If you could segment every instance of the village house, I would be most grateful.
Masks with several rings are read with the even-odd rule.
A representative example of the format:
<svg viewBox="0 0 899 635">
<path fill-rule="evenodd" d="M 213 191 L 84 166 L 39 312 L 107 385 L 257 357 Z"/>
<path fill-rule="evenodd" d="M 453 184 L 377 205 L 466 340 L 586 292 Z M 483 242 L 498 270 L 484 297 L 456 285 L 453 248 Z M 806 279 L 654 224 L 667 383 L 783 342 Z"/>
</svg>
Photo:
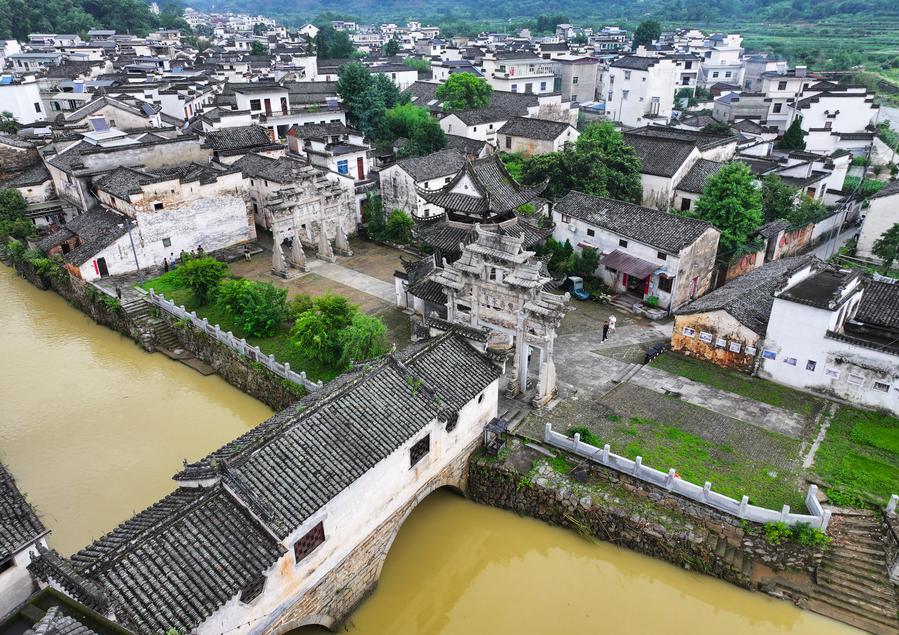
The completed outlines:
<svg viewBox="0 0 899 635">
<path fill-rule="evenodd" d="M 559 83 L 557 90 L 561 92 L 563 99 L 569 100 L 580 103 L 592 102 L 596 99 L 598 74 L 599 70 L 599 59 L 589 56 L 565 54 L 553 56 L 554 66 Z"/>
<path fill-rule="evenodd" d="M 64 115 L 64 122 L 67 129 L 87 129 L 98 118 L 102 118 L 109 127 L 127 131 L 151 128 L 158 128 L 164 125 L 161 118 L 161 107 L 153 104 L 127 97 L 114 97 L 103 95 Z"/>
<path fill-rule="evenodd" d="M 555 224 L 553 238 L 563 243 L 568 241 L 578 253 L 585 248 L 596 249 L 600 257 L 599 276 L 618 296 L 631 298 L 639 304 L 654 296 L 656 306 L 669 312 L 705 293 L 711 286 L 720 232 L 706 222 L 624 202 L 571 191 L 553 206 L 552 219 Z"/>
<path fill-rule="evenodd" d="M 716 168 L 709 163 L 703 163 L 691 177 L 679 197 L 675 196 L 679 185 L 688 175 L 701 158 L 708 162 L 722 163 L 733 159 L 738 141 L 735 136 L 717 135 L 698 131 L 650 126 L 629 130 L 624 133 L 624 142 L 633 147 L 641 162 L 642 204 L 666 210 L 674 205 L 681 210 L 689 209 L 698 196 L 687 189 L 697 189 Z"/>
<path fill-rule="evenodd" d="M 0 103 L 3 111 L 12 113 L 13 119 L 22 124 L 46 120 L 49 116 L 42 103 L 40 88 L 38 83 L 33 75 L 18 77 L 0 74 Z"/>
<path fill-rule="evenodd" d="M 780 69 L 761 73 L 759 80 L 760 84 L 757 90 L 766 96 L 766 100 L 769 104 L 769 109 L 766 119 L 766 125 L 775 127 L 781 132 L 785 131 L 792 122 L 793 116 L 792 105 L 799 97 L 804 89 L 819 81 L 814 75 L 810 75 L 805 66 L 798 66 L 793 69 L 787 70 Z"/>
<path fill-rule="evenodd" d="M 0 619 L 26 600 L 35 591 L 35 584 L 27 568 L 31 561 L 31 557 L 37 555 L 38 544 L 46 549 L 46 537 L 49 533 L 17 486 L 13 477 L 5 466 L 0 462 Z"/>
<path fill-rule="evenodd" d="M 229 164 L 234 162 L 244 155 L 251 153 L 261 154 L 275 158 L 285 153 L 285 146 L 272 140 L 270 131 L 256 123 L 248 126 L 235 126 L 207 131 L 203 133 L 204 142 L 202 148 L 211 150 L 213 158 L 223 164 Z"/>
<path fill-rule="evenodd" d="M 213 251 L 254 240 L 256 235 L 252 214 L 248 212 L 244 197 L 243 178 L 239 170 L 217 169 L 207 164 L 188 163 L 150 169 L 116 168 L 93 183 L 101 208 L 76 218 L 58 231 L 39 241 L 40 248 L 49 254 L 61 253 L 69 264 L 69 271 L 85 280 L 133 272 L 141 267 L 160 266 L 167 258 L 171 263 L 183 251 Z"/>
<path fill-rule="evenodd" d="M 106 614 L 134 632 L 146 633 L 175 628 L 184 633 L 249 633 L 248 624 L 261 631 L 297 608 L 297 624 L 334 625 L 335 616 L 302 614 L 303 602 L 332 595 L 320 586 L 353 557 L 361 574 L 347 590 L 356 603 L 375 587 L 383 558 L 359 544 L 368 535 L 377 536 L 376 548 L 386 554 L 396 533 L 377 533 L 382 524 L 412 508 L 423 483 L 440 482 L 441 475 L 480 444 L 485 425 L 497 414 L 499 368 L 457 335 L 451 333 L 359 366 L 203 459 L 187 465 L 175 477 L 178 489 L 67 559 L 49 550 L 32 566 L 37 575 L 57 589 Z M 192 540 L 191 564 L 185 563 L 181 543 Z M 205 539 L 195 541 L 198 529 Z M 360 416 L 360 408 L 372 414 Z"/>
<path fill-rule="evenodd" d="M 513 117 L 497 131 L 498 149 L 510 153 L 520 153 L 527 157 L 559 151 L 569 144 L 575 143 L 580 135 L 578 130 L 566 122 L 562 122 L 523 117 Z"/>
<path fill-rule="evenodd" d="M 418 195 L 418 190 L 437 190 L 450 182 L 463 167 L 467 157 L 457 149 L 446 148 L 426 156 L 403 159 L 381 170 L 379 175 L 381 194 L 384 207 L 388 212 L 397 209 L 403 210 L 415 216 L 424 217 L 438 213 L 437 210 L 430 209 L 424 199 Z"/>
<path fill-rule="evenodd" d="M 820 262 L 813 262 L 794 274 L 776 290 L 765 339 L 759 375 L 783 384 L 803 389 L 822 391 L 857 404 L 899 413 L 899 303 L 899 284 L 866 279 L 859 271 L 840 270 Z"/>
<path fill-rule="evenodd" d="M 484 77 L 495 90 L 502 91 L 540 94 L 551 93 L 554 89 L 554 75 L 552 63 L 545 61 L 530 51 L 488 51 L 484 56 L 482 62 Z"/>
<path fill-rule="evenodd" d="M 801 97 L 791 105 L 791 116 L 800 118 L 802 130 L 807 133 L 805 137 L 806 149 L 810 152 L 829 154 L 837 150 L 847 150 L 858 156 L 863 156 L 873 141 L 874 133 L 869 129 L 876 117 L 879 107 L 874 101 L 874 95 L 864 87 L 850 87 L 838 85 L 831 82 L 820 82 L 803 89 Z"/>
<path fill-rule="evenodd" d="M 741 85 L 743 80 L 744 65 L 742 57 L 742 37 L 738 34 L 727 34 L 717 33 L 710 36 L 704 43 L 704 50 L 700 53 L 702 57 L 701 73 L 699 79 L 700 85 L 707 87 L 718 82 Z"/>
<path fill-rule="evenodd" d="M 755 367 L 765 336 L 774 299 L 773 292 L 796 271 L 806 266 L 812 256 L 778 260 L 762 265 L 676 310 L 671 342 L 671 350 L 723 366 L 751 372 Z"/>
<path fill-rule="evenodd" d="M 859 234 L 856 253 L 859 257 L 878 262 L 882 260 L 873 253 L 874 243 L 886 232 L 899 222 L 899 181 L 892 181 L 869 199 L 869 206 Z"/>
<path fill-rule="evenodd" d="M 606 101 L 606 117 L 628 127 L 644 126 L 650 123 L 665 124 L 671 120 L 677 76 L 677 69 L 674 60 L 655 57 L 641 57 L 630 55 L 615 59 L 609 66 L 603 78 L 600 94 Z"/>
</svg>

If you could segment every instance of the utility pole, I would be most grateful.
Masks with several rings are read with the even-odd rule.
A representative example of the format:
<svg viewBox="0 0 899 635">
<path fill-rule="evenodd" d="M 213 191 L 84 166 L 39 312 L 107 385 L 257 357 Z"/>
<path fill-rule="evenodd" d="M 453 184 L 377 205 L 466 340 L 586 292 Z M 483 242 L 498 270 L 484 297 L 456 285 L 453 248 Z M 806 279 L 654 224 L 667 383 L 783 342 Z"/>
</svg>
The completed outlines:
<svg viewBox="0 0 899 635">
<path fill-rule="evenodd" d="M 145 281 L 143 272 L 140 266 L 133 237 L 131 230 L 132 223 L 131 220 L 126 217 L 125 220 L 125 225 L 129 238 L 132 249 L 132 252 L 135 264 L 138 274 L 140 282 L 143 283 Z"/>
</svg>

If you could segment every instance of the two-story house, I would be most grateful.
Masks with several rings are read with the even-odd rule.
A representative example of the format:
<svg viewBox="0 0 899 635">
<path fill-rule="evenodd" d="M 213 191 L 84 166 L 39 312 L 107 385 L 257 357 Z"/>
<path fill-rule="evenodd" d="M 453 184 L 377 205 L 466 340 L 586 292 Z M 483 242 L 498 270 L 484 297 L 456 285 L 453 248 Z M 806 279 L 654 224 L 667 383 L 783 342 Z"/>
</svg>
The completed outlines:
<svg viewBox="0 0 899 635">
<path fill-rule="evenodd" d="M 674 60 L 655 57 L 643 57 L 628 55 L 615 60 L 609 65 L 602 88 L 602 95 L 606 101 L 606 114 L 608 118 L 630 127 L 637 127 L 652 123 L 667 123 L 671 118 L 677 78 L 677 68 Z"/>
<path fill-rule="evenodd" d="M 554 89 L 554 79 L 553 64 L 530 52 L 500 51 L 488 51 L 481 62 L 485 78 L 495 90 L 502 91 L 540 94 L 551 93 Z"/>
</svg>

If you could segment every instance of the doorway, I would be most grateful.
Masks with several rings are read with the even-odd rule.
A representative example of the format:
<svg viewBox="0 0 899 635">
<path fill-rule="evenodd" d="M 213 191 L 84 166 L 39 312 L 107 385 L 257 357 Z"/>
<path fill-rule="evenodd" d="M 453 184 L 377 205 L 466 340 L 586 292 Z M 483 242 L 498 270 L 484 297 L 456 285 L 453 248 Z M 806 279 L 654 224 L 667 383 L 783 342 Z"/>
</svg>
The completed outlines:
<svg viewBox="0 0 899 635">
<path fill-rule="evenodd" d="M 100 257 L 95 261 L 98 272 L 101 278 L 109 277 L 109 272 L 108 267 L 106 261 L 104 257 Z"/>
</svg>

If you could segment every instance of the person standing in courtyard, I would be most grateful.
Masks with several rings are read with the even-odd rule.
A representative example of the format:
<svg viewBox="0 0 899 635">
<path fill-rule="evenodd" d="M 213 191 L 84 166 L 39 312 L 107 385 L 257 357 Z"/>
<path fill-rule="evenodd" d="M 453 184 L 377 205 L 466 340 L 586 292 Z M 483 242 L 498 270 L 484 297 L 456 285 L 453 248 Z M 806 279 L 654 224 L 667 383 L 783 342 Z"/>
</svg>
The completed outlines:
<svg viewBox="0 0 899 635">
<path fill-rule="evenodd" d="M 609 321 L 610 320 L 606 319 L 603 324 L 602 333 L 602 342 L 606 341 L 608 337 L 609 326 Z"/>
<path fill-rule="evenodd" d="M 251 256 L 250 249 L 249 245 L 245 245 L 244 248 L 244 255 L 245 261 L 250 262 L 251 260 Z"/>
</svg>

